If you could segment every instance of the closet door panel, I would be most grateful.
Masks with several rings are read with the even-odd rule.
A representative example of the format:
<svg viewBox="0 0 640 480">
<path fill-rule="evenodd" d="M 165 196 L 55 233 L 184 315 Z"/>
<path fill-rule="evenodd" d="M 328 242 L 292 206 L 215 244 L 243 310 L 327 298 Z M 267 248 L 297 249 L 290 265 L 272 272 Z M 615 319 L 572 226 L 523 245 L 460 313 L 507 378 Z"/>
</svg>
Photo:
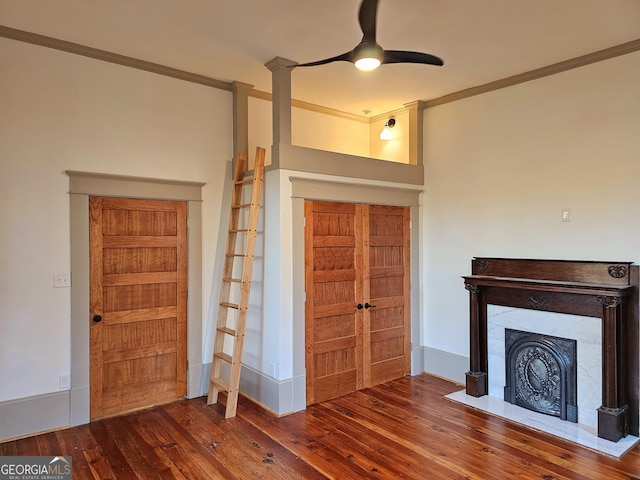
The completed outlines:
<svg viewBox="0 0 640 480">
<path fill-rule="evenodd" d="M 361 295 L 362 284 L 361 275 L 362 244 L 360 222 L 361 214 L 359 205 L 328 202 L 306 201 L 305 206 L 306 229 L 305 233 L 306 347 L 307 391 L 307 405 L 339 396 L 362 388 L 362 313 L 356 306 Z"/>
<path fill-rule="evenodd" d="M 385 382 L 408 374 L 410 370 L 410 291 L 410 252 L 409 207 L 403 207 L 370 205 L 364 207 L 368 218 L 367 224 L 368 252 L 364 253 L 368 260 L 363 263 L 368 264 L 368 302 L 371 306 L 366 311 L 364 323 L 369 329 L 365 355 L 370 358 L 365 367 L 370 370 L 364 377 L 369 379 L 368 386 Z"/>
</svg>

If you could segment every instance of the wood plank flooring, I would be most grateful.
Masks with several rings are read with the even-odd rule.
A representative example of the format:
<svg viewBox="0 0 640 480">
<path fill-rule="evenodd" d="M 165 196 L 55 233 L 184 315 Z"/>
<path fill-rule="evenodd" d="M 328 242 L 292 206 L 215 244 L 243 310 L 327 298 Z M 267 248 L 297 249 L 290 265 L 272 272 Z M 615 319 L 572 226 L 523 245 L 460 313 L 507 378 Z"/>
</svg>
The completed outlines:
<svg viewBox="0 0 640 480">
<path fill-rule="evenodd" d="M 640 445 L 619 460 L 487 414 L 443 398 L 447 394 L 462 388 L 458 385 L 425 374 L 397 380 L 312 406 L 305 411 L 278 418 L 242 397 L 238 405 L 238 417 L 224 421 L 224 405 L 207 406 L 205 397 L 181 401 L 118 417 L 95 421 L 90 424 L 0 444 L 0 455 L 72 455 L 74 479 L 327 479 L 450 479 L 640 480 Z"/>
</svg>

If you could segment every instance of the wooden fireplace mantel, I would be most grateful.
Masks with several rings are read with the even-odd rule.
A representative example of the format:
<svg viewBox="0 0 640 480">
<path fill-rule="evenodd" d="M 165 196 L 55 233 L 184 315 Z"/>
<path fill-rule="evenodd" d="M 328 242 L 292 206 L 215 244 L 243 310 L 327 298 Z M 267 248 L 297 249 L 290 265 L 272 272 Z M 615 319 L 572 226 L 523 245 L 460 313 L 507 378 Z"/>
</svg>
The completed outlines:
<svg viewBox="0 0 640 480">
<path fill-rule="evenodd" d="M 602 405 L 598 410 L 598 436 L 615 442 L 630 433 L 639 436 L 639 372 L 638 299 L 639 269 L 630 262 L 607 262 L 474 258 L 472 262 L 472 275 L 464 277 L 465 287 L 470 293 L 470 370 L 466 374 L 466 393 L 478 397 L 488 394 L 487 308 L 489 304 L 602 318 Z"/>
</svg>

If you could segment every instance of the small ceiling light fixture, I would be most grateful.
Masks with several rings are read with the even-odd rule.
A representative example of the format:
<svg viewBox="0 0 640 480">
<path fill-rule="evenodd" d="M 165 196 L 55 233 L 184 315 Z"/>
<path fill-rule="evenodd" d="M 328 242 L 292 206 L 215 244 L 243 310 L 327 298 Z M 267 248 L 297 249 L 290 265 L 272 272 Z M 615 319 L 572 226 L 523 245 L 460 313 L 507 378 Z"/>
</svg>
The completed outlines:
<svg viewBox="0 0 640 480">
<path fill-rule="evenodd" d="M 394 118 L 389 118 L 385 124 L 383 129 L 380 134 L 379 139 L 385 141 L 390 140 L 394 137 L 393 136 L 391 129 L 394 127 L 396 122 Z"/>
</svg>

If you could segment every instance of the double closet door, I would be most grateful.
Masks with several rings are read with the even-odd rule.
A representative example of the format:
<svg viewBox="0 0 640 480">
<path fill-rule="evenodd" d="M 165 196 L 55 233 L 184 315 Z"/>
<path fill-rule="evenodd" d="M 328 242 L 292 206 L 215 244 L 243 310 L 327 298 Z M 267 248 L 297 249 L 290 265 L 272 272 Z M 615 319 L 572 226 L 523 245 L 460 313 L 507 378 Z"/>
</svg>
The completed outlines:
<svg viewBox="0 0 640 480">
<path fill-rule="evenodd" d="M 332 398 L 409 374 L 410 370 L 410 239 L 409 207 L 403 207 L 312 201 L 307 200 L 305 204 L 305 257 L 306 379 L 307 405 Z"/>
</svg>

